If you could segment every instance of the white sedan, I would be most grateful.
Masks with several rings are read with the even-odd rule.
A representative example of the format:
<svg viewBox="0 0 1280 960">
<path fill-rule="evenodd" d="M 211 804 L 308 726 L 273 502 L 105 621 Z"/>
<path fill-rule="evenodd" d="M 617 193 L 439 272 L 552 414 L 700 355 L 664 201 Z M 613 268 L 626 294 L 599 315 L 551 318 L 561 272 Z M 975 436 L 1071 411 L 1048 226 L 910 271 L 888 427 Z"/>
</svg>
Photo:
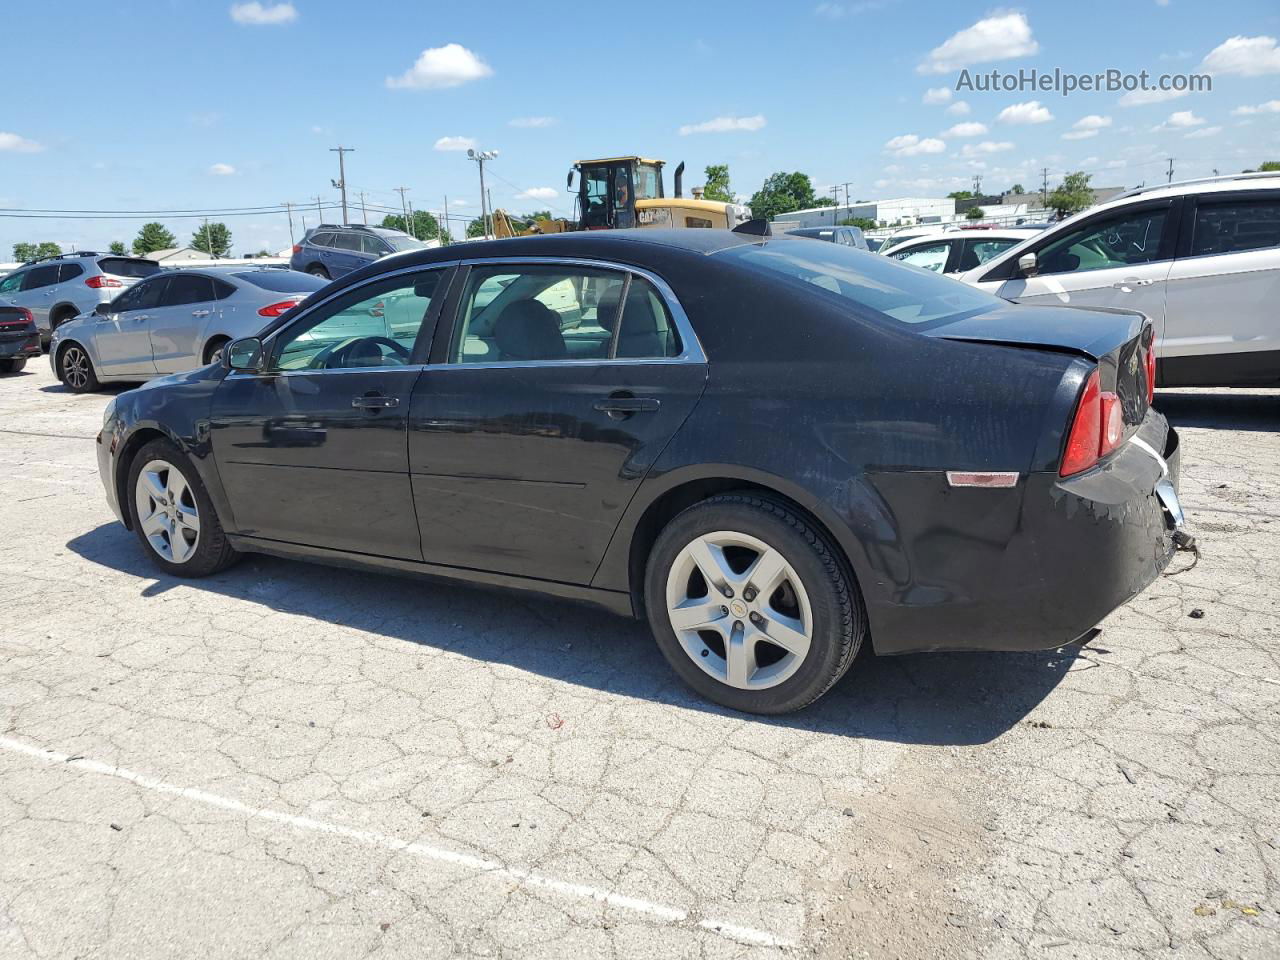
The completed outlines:
<svg viewBox="0 0 1280 960">
<path fill-rule="evenodd" d="M 1013 247 L 1041 233 L 1038 228 L 1016 228 L 986 229 L 976 228 L 922 236 L 899 243 L 886 252 L 885 256 L 939 273 L 958 274 L 974 268 Z"/>
</svg>

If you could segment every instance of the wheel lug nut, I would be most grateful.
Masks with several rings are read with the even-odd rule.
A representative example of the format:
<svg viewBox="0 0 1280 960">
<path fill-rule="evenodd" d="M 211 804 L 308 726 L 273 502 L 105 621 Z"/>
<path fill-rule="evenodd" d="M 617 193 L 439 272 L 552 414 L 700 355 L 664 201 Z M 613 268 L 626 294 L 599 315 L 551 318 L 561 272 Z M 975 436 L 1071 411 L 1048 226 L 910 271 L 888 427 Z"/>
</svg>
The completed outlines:
<svg viewBox="0 0 1280 960">
<path fill-rule="evenodd" d="M 729 612 L 729 607 L 722 605 L 720 608 L 721 613 L 727 615 Z"/>
<path fill-rule="evenodd" d="M 757 595 L 757 591 L 753 588 L 748 587 L 744 592 L 744 599 L 749 602 L 754 600 Z"/>
</svg>

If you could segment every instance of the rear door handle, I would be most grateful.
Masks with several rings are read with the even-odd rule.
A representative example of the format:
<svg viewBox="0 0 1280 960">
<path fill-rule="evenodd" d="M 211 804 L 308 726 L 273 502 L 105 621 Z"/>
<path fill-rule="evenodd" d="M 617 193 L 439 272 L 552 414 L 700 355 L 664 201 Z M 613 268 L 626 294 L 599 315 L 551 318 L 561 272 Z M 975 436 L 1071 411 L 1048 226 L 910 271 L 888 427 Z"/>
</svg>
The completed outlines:
<svg viewBox="0 0 1280 960">
<path fill-rule="evenodd" d="M 380 395 L 367 395 L 354 397 L 352 403 L 352 408 L 375 410 L 393 408 L 399 405 L 399 398 Z"/>
<path fill-rule="evenodd" d="M 200 310 L 196 310 L 192 311 L 192 317 L 205 317 L 209 315 L 212 311 L 205 309 Z"/>
<path fill-rule="evenodd" d="M 640 412 L 654 412 L 660 409 L 660 401 L 656 398 L 621 395 L 615 395 L 595 401 L 593 408 L 597 411 L 603 412 L 616 419 L 621 419 Z"/>
</svg>

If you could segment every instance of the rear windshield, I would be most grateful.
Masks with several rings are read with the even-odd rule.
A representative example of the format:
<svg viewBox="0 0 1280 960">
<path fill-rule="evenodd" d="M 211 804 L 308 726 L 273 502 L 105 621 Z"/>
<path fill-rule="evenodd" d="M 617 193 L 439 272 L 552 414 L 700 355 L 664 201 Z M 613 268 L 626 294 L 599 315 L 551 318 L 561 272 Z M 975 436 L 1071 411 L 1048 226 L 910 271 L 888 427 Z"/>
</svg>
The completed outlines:
<svg viewBox="0 0 1280 960">
<path fill-rule="evenodd" d="M 103 273 L 128 278 L 143 278 L 151 276 L 159 272 L 161 268 L 157 262 L 144 259 L 115 257 L 98 260 L 98 267 Z"/>
<path fill-rule="evenodd" d="M 278 293 L 308 293 L 319 289 L 329 283 L 325 279 L 295 270 L 271 269 L 269 270 L 251 271 L 233 274 L 238 279 L 268 291 Z"/>
<path fill-rule="evenodd" d="M 816 288 L 829 297 L 856 304 L 897 322 L 915 324 L 954 318 L 958 315 L 993 309 L 1005 302 L 959 281 L 854 248 L 835 244 L 810 244 L 782 239 L 760 245 L 746 244 L 722 251 L 721 255 L 737 260 L 750 269 Z"/>
<path fill-rule="evenodd" d="M 395 251 L 403 251 L 426 248 L 426 244 L 406 235 L 380 235 L 380 239 L 390 244 Z"/>
</svg>

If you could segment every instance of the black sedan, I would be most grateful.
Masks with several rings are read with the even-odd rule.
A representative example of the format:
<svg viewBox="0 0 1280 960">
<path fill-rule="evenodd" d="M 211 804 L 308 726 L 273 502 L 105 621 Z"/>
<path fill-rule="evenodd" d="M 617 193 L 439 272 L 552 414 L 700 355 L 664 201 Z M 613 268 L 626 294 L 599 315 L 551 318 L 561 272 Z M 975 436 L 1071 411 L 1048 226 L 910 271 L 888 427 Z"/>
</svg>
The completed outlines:
<svg viewBox="0 0 1280 960">
<path fill-rule="evenodd" d="M 0 373 L 15 373 L 23 370 L 28 359 L 40 356 L 41 352 L 39 333 L 32 312 L 24 307 L 0 305 Z"/>
<path fill-rule="evenodd" d="M 1171 557 L 1180 524 L 1177 435 L 1152 407 L 1153 328 L 1141 314 L 1011 305 L 958 282 L 841 245 L 723 231 L 642 230 L 520 238 L 411 253 L 371 265 L 321 289 L 255 337 L 233 342 L 222 361 L 118 396 L 99 436 L 99 462 L 110 505 L 160 568 L 179 577 L 213 574 L 245 551 L 417 573 L 591 601 L 628 616 L 644 617 L 677 674 L 708 698 L 737 709 L 774 714 L 803 707 L 833 686 L 868 639 L 877 652 L 1048 649 L 1076 640 L 1153 580 Z"/>
</svg>

